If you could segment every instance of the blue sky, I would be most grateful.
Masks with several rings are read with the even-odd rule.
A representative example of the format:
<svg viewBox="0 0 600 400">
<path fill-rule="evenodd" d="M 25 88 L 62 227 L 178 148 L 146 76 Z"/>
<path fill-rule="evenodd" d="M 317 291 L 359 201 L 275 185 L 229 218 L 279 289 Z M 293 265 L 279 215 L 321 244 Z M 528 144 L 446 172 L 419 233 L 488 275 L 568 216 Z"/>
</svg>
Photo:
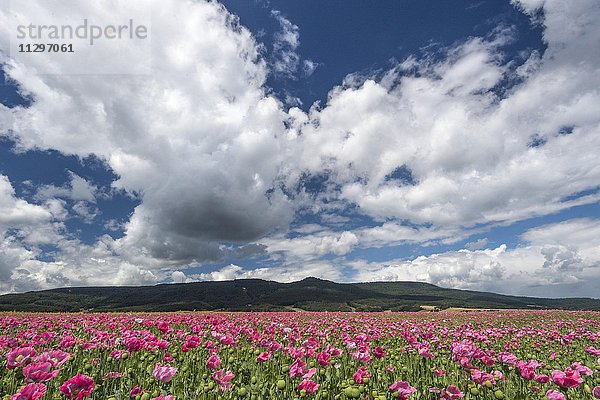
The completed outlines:
<svg viewBox="0 0 600 400">
<path fill-rule="evenodd" d="M 25 22 L 65 24 L 51 0 L 36 0 L 17 9 L 0 8 L 4 24 L 0 36 L 0 293 L 74 285 L 130 285 L 256 277 L 288 282 L 313 275 L 337 281 L 418 280 L 449 287 L 551 297 L 600 296 L 595 280 L 600 278 L 600 164 L 596 155 L 600 142 L 599 57 L 588 50 L 600 36 L 597 7 L 589 0 L 567 5 L 559 1 L 380 1 L 375 6 L 361 1 L 225 1 L 221 3 L 155 1 L 145 7 L 152 15 L 149 41 L 114 41 L 79 49 L 92 55 L 99 73 L 76 69 L 85 61 L 81 52 L 65 57 L 50 53 L 27 55 L 14 53 L 13 22 L 17 10 Z M 131 18 L 144 19 L 131 4 L 109 14 L 102 12 L 108 1 L 64 11 L 72 22 L 86 18 L 101 25 Z M 146 63 L 152 68 L 140 74 L 135 68 Z"/>
</svg>

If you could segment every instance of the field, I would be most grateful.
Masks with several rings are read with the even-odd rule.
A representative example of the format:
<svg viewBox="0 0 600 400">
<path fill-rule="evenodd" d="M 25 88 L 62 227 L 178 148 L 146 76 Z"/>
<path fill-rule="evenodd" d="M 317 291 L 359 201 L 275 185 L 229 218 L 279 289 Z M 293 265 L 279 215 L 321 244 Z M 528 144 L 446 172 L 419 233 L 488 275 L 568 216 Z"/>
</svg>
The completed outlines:
<svg viewBox="0 0 600 400">
<path fill-rule="evenodd" d="M 504 310 L 432 313 L 259 313 L 57 314 L 0 313 L 0 345 L 3 365 L 0 369 L 0 398 L 13 400 L 34 399 L 176 399 L 181 400 L 204 399 L 465 399 L 600 399 L 600 312 L 589 312 Z"/>
</svg>

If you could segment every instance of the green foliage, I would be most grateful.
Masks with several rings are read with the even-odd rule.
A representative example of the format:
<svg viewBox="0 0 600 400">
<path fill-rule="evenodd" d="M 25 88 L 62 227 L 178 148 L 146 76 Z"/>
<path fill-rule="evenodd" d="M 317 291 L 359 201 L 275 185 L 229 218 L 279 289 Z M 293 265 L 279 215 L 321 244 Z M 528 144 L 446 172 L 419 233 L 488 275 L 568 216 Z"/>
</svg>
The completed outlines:
<svg viewBox="0 0 600 400">
<path fill-rule="evenodd" d="M 58 312 L 89 311 L 167 311 L 190 310 L 267 311 L 287 311 L 300 309 L 310 311 L 419 311 L 422 305 L 434 306 L 440 309 L 452 307 L 481 308 L 563 309 L 570 310 L 600 310 L 600 300 L 583 298 L 551 299 L 510 296 L 491 293 L 440 288 L 432 284 L 413 282 L 376 282 L 352 284 L 342 284 L 314 278 L 308 278 L 301 281 L 286 284 L 257 279 L 179 284 L 169 284 L 141 287 L 97 287 L 65 288 L 0 296 L 0 311 L 35 311 Z"/>
</svg>

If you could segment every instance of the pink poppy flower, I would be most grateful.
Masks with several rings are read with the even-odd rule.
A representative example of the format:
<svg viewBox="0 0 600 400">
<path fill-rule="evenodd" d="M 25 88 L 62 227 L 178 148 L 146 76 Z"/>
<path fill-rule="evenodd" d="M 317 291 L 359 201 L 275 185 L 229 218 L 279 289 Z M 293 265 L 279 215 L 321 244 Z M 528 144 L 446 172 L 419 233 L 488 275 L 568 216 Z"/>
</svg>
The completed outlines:
<svg viewBox="0 0 600 400">
<path fill-rule="evenodd" d="M 290 366 L 289 373 L 291 378 L 298 376 L 302 376 L 304 373 L 304 368 L 306 367 L 306 363 L 300 359 L 298 358 L 297 360 L 293 362 Z"/>
<path fill-rule="evenodd" d="M 394 393 L 397 398 L 401 400 L 406 400 L 410 396 L 417 391 L 416 388 L 412 387 L 408 382 L 404 381 L 396 381 L 389 387 L 389 391 Z"/>
<path fill-rule="evenodd" d="M 40 383 L 30 383 L 24 387 L 17 393 L 11 396 L 9 400 L 40 400 L 45 393 L 47 389 L 45 385 Z"/>
<path fill-rule="evenodd" d="M 223 392 L 230 388 L 232 384 L 231 383 L 230 381 L 234 378 L 235 375 L 230 371 L 225 372 L 224 369 L 220 369 L 213 374 L 213 378 L 219 385 L 220 391 Z"/>
<path fill-rule="evenodd" d="M 595 386 L 592 391 L 593 396 L 598 399 L 600 399 L 600 386 Z"/>
<path fill-rule="evenodd" d="M 535 378 L 536 374 L 534 369 L 527 366 L 524 366 L 519 368 L 520 373 L 523 378 L 527 380 L 531 380 Z"/>
<path fill-rule="evenodd" d="M 493 370 L 492 373 L 493 377 L 498 381 L 504 381 L 506 380 L 502 372 L 497 370 Z"/>
<path fill-rule="evenodd" d="M 480 359 L 484 365 L 489 366 L 491 366 L 495 364 L 495 361 L 490 357 L 485 355 L 480 358 Z"/>
<path fill-rule="evenodd" d="M 163 362 L 168 363 L 174 362 L 175 360 L 171 353 L 167 352 L 166 351 L 162 358 Z"/>
<path fill-rule="evenodd" d="M 461 398 L 464 398 L 464 393 L 459 390 L 459 388 L 453 385 L 449 385 L 444 389 L 440 389 L 436 387 L 432 388 L 430 388 L 430 392 L 435 393 L 439 393 L 441 397 L 440 396 L 440 400 L 453 400 Z"/>
<path fill-rule="evenodd" d="M 330 364 L 331 355 L 328 353 L 323 351 L 323 352 L 318 353 L 316 358 L 320 365 L 325 366 Z"/>
<path fill-rule="evenodd" d="M 112 352 L 111 350 L 110 356 L 118 360 L 122 359 L 124 355 L 129 355 L 127 351 L 125 350 L 113 350 Z"/>
<path fill-rule="evenodd" d="M 378 346 L 373 349 L 373 355 L 378 358 L 383 358 L 387 354 L 385 350 L 381 347 Z"/>
<path fill-rule="evenodd" d="M 90 377 L 82 374 L 78 374 L 66 381 L 60 386 L 59 390 L 70 400 L 81 400 L 92 393 L 95 389 L 95 385 L 94 380 Z"/>
<path fill-rule="evenodd" d="M 257 358 L 257 361 L 262 363 L 267 361 L 270 359 L 271 355 L 269 352 L 261 352 Z"/>
<path fill-rule="evenodd" d="M 128 351 L 133 352 L 139 351 L 143 349 L 145 344 L 144 340 L 134 337 L 130 337 L 125 340 L 124 343 L 128 350 Z"/>
<path fill-rule="evenodd" d="M 221 365 L 221 361 L 218 355 L 216 354 L 214 354 L 210 356 L 207 361 L 207 366 L 212 369 L 215 370 Z"/>
<path fill-rule="evenodd" d="M 452 347 L 453 358 L 456 360 L 458 359 L 465 358 L 470 359 L 475 353 L 478 347 L 474 343 L 467 339 L 457 342 L 452 343 L 451 347 Z"/>
<path fill-rule="evenodd" d="M 364 363 L 368 363 L 369 362 L 371 358 L 369 348 L 366 346 L 360 346 L 352 355 L 353 359 L 357 360 Z"/>
<path fill-rule="evenodd" d="M 355 382 L 359 384 L 363 384 L 365 378 L 370 378 L 371 374 L 368 372 L 364 366 L 362 366 L 358 368 L 358 370 L 353 374 L 353 378 Z"/>
<path fill-rule="evenodd" d="M 502 352 L 497 355 L 497 357 L 498 361 L 510 365 L 516 365 L 518 360 L 518 359 L 514 354 L 506 352 Z"/>
<path fill-rule="evenodd" d="M 528 362 L 520 361 L 517 363 L 517 367 L 519 368 L 521 376 L 527 380 L 533 380 L 536 375 L 535 370 L 543 366 L 545 364 L 540 363 L 535 360 L 532 360 Z"/>
<path fill-rule="evenodd" d="M 571 365 L 571 369 L 575 370 L 581 375 L 593 375 L 593 371 L 588 367 L 583 365 L 579 362 L 575 362 Z"/>
<path fill-rule="evenodd" d="M 312 377 L 316 372 L 316 368 L 312 367 L 314 368 L 311 368 L 307 371 L 306 371 L 302 377 L 303 379 L 307 379 Z"/>
<path fill-rule="evenodd" d="M 42 363 L 32 363 L 24 367 L 23 371 L 23 375 L 27 382 L 33 382 L 37 382 L 36 383 L 49 381 L 57 376 L 60 372 L 60 370 L 49 371 L 53 368 L 51 362 L 46 362 Z"/>
<path fill-rule="evenodd" d="M 330 356 L 336 357 L 340 356 L 342 354 L 342 350 L 338 348 L 329 346 L 327 346 L 327 352 L 332 355 Z"/>
<path fill-rule="evenodd" d="M 303 390 L 308 394 L 312 394 L 317 391 L 320 385 L 309 379 L 304 379 L 298 386 L 298 390 Z"/>
<path fill-rule="evenodd" d="M 153 398 L 152 400 L 175 400 L 175 397 L 172 395 L 162 396 L 161 394 L 161 396 Z"/>
<path fill-rule="evenodd" d="M 67 362 L 70 358 L 70 354 L 61 350 L 54 350 L 42 353 L 37 357 L 35 361 L 40 363 L 45 362 L 50 362 L 53 367 L 58 367 L 62 365 Z"/>
<path fill-rule="evenodd" d="M 168 331 L 169 329 L 169 323 L 164 321 L 160 321 L 159 323 L 158 321 L 157 328 L 163 333 Z"/>
<path fill-rule="evenodd" d="M 431 352 L 429 347 L 422 347 L 418 350 L 418 354 L 423 357 L 426 358 L 433 358 L 436 356 Z"/>
<path fill-rule="evenodd" d="M 225 335 L 220 339 L 220 343 L 224 345 L 231 345 L 235 343 L 235 341 L 233 337 L 229 335 Z"/>
<path fill-rule="evenodd" d="M 592 355 L 596 356 L 600 356 L 600 349 L 595 349 L 594 347 L 590 346 L 585 348 L 585 352 Z"/>
<path fill-rule="evenodd" d="M 6 357 L 7 361 L 6 368 L 11 369 L 23 366 L 38 354 L 33 347 L 21 347 L 12 350 L 7 353 Z"/>
<path fill-rule="evenodd" d="M 124 373 L 116 371 L 111 371 L 107 373 L 101 378 L 104 380 L 113 379 L 117 379 L 122 377 L 123 375 L 124 377 Z"/>
<path fill-rule="evenodd" d="M 70 348 L 76 345 L 76 339 L 73 337 L 69 336 L 62 339 L 62 340 L 60 343 L 60 347 L 63 349 Z"/>
<path fill-rule="evenodd" d="M 566 400 L 566 398 L 563 393 L 560 392 L 555 390 L 549 390 L 546 392 L 546 396 L 547 396 L 549 400 Z"/>
<path fill-rule="evenodd" d="M 152 376 L 156 379 L 162 382 L 166 383 L 171 381 L 177 372 L 178 368 L 167 365 L 161 365 L 160 363 L 156 363 L 152 373 Z"/>
<path fill-rule="evenodd" d="M 583 380 L 580 375 L 578 371 L 567 368 L 564 372 L 559 370 L 554 370 L 552 373 L 552 381 L 559 386 L 565 388 L 572 388 L 577 386 L 583 382 Z"/>
<path fill-rule="evenodd" d="M 270 342 L 268 346 L 269 351 L 273 353 L 279 350 L 283 347 L 280 343 L 273 341 L 274 342 Z"/>
<path fill-rule="evenodd" d="M 144 392 L 137 384 L 130 392 L 129 394 L 132 399 L 138 395 L 142 395 Z"/>
<path fill-rule="evenodd" d="M 487 381 L 494 385 L 496 384 L 495 378 L 492 374 L 476 369 L 474 369 L 471 373 L 472 380 L 481 385 L 485 385 Z"/>
<path fill-rule="evenodd" d="M 460 398 L 462 398 L 466 395 L 460 391 L 458 387 L 453 385 L 448 385 L 442 393 L 442 395 L 441 399 L 448 400 L 452 400 Z"/>
</svg>

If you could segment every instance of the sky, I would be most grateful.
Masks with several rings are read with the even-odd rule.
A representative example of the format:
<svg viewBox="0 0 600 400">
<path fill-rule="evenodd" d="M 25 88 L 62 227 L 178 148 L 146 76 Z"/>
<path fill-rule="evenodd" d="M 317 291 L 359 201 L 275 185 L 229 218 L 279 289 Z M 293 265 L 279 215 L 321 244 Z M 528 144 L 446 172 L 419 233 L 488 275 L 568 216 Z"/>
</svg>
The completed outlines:
<svg viewBox="0 0 600 400">
<path fill-rule="evenodd" d="M 12 5 L 0 0 L 0 294 L 67 286 L 132 285 L 251 278 L 289 282 L 312 276 L 339 282 L 378 281 L 423 281 L 444 287 L 546 297 L 600 297 L 600 53 L 592 51 L 600 41 L 600 6 L 595 0 L 429 1 L 337 1 L 227 0 L 222 3 L 184 0 L 117 1 L 102 0 L 66 6 L 52 0 L 34 0 Z M 101 25 L 133 20 L 147 23 L 149 35 L 142 39 L 100 39 L 93 45 L 82 44 L 71 54 L 43 53 L 25 54 L 15 51 L 15 21 L 51 25 L 83 21 Z"/>
</svg>

